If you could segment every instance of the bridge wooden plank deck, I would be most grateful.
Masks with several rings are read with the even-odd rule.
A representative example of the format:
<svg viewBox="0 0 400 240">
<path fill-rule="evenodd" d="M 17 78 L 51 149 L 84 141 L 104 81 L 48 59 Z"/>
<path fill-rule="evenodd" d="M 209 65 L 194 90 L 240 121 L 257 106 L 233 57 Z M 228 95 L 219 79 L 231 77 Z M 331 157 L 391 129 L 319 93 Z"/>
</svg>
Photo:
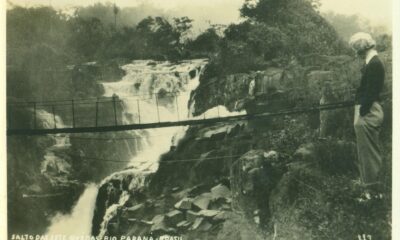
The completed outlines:
<svg viewBox="0 0 400 240">
<path fill-rule="evenodd" d="M 268 118 L 276 116 L 321 111 L 350 107 L 354 106 L 354 101 L 344 101 L 330 104 L 327 104 L 310 107 L 298 108 L 282 110 L 274 112 L 268 112 L 253 114 L 247 114 L 225 117 L 202 119 L 194 119 L 179 121 L 174 121 L 134 124 L 122 125 L 83 127 L 54 128 L 52 129 L 7 129 L 7 136 L 24 135 L 41 135 L 65 133 L 79 133 L 102 132 L 109 132 L 122 131 L 146 129 L 172 127 L 193 125 L 212 124 L 224 122 L 257 119 Z"/>
</svg>

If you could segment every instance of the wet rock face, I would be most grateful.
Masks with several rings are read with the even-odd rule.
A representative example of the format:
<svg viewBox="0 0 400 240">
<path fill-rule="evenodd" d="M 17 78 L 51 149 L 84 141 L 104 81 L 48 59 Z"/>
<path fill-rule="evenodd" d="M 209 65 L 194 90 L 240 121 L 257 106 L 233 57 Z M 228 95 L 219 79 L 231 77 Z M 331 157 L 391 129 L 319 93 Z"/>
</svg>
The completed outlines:
<svg viewBox="0 0 400 240">
<path fill-rule="evenodd" d="M 103 218 L 108 207 L 109 207 L 113 204 L 117 203 L 122 192 L 121 186 L 122 187 L 121 183 L 114 181 L 114 183 L 110 182 L 106 184 L 99 188 L 98 194 L 96 200 L 96 205 L 92 222 L 92 234 L 96 236 L 100 233 L 100 226 L 103 221 Z"/>
<path fill-rule="evenodd" d="M 143 212 L 148 205 L 143 203 L 138 202 L 144 198 L 143 194 L 146 184 L 146 180 L 147 176 L 143 174 L 138 174 L 132 171 L 126 170 L 126 171 L 115 174 L 106 179 L 99 188 L 92 222 L 92 234 L 95 236 L 109 234 L 117 234 L 122 230 L 120 230 L 123 225 L 120 220 L 121 216 L 130 219 L 138 213 Z"/>
</svg>

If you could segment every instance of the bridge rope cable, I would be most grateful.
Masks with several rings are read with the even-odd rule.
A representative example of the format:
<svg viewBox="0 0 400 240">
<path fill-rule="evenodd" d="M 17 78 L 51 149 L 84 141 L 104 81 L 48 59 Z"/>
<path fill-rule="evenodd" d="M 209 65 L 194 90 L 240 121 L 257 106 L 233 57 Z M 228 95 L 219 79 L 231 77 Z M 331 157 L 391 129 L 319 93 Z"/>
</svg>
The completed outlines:
<svg viewBox="0 0 400 240">
<path fill-rule="evenodd" d="M 235 157 L 239 157 L 244 155 L 223 155 L 221 156 L 215 157 L 191 158 L 175 160 L 160 161 L 157 163 L 162 164 L 176 163 L 183 162 L 196 162 L 205 160 L 222 159 L 230 158 Z M 68 155 L 71 157 L 82 158 L 80 159 L 96 160 L 106 162 L 126 163 L 133 163 L 132 161 L 128 161 L 116 160 L 102 158 L 96 157 L 92 157 L 73 155 Z"/>
<path fill-rule="evenodd" d="M 143 140 L 151 138 L 167 137 L 171 137 L 171 134 L 161 134 L 157 135 L 153 135 L 138 137 L 125 137 L 109 138 L 101 137 L 103 138 L 87 137 L 79 137 L 71 136 L 67 137 L 70 139 L 77 140 L 87 140 L 106 141 L 116 141 L 135 140 Z M 60 138 L 65 138 L 65 136 L 54 136 Z"/>
<path fill-rule="evenodd" d="M 235 116 L 223 117 L 215 117 L 207 118 L 205 113 L 199 116 L 203 116 L 203 119 L 199 118 L 190 119 L 174 121 L 163 121 L 144 123 L 142 123 L 150 125 L 146 128 L 162 127 L 154 124 L 164 124 L 163 127 L 166 123 L 169 127 L 178 126 L 182 124 L 185 125 L 200 124 L 207 121 L 233 121 L 244 120 L 248 117 L 271 117 L 283 115 L 297 114 L 311 112 L 326 110 L 330 110 L 347 107 L 350 107 L 354 105 L 354 101 L 346 101 L 344 102 L 337 102 L 325 104 L 315 106 L 311 106 L 299 108 L 296 107 L 292 108 L 287 108 L 283 110 L 267 112 L 258 112 L 251 114 L 244 114 Z M 56 127 L 52 128 L 38 128 L 33 129 L 29 128 L 22 131 L 30 130 L 40 132 L 47 131 L 51 131 L 51 133 L 62 133 L 64 128 L 66 134 L 68 131 L 66 130 L 72 127 L 57 128 Z M 134 124 L 114 125 L 104 126 L 110 128 L 110 130 L 106 130 L 111 132 L 111 128 L 123 127 L 125 126 L 124 130 L 134 130 L 141 129 L 133 127 L 142 125 L 140 124 Z M 7 133 L 13 134 L 14 131 L 19 132 L 18 128 L 10 128 Z M 102 126 L 92 126 L 93 130 L 85 130 L 85 132 L 95 132 L 95 128 L 99 128 L 104 127 Z M 79 127 L 75 127 L 71 129 L 80 129 Z M 127 128 L 127 126 L 131 126 L 131 129 Z M 152 124 L 155 126 L 150 126 Z"/>
<path fill-rule="evenodd" d="M 41 134 L 73 133 L 96 132 L 96 128 L 107 128 L 101 132 L 118 131 L 125 131 L 149 128 L 169 127 L 186 125 L 201 124 L 211 120 L 214 123 L 225 121 L 237 121 L 255 117 L 258 118 L 265 118 L 283 115 L 297 114 L 310 112 L 330 110 L 354 106 L 354 101 L 340 101 L 321 104 L 321 103 L 313 105 L 309 106 L 305 106 L 303 97 L 299 98 L 294 98 L 288 97 L 290 101 L 286 99 L 281 99 L 280 101 L 291 105 L 295 104 L 295 106 L 288 107 L 278 110 L 267 112 L 257 112 L 246 115 L 244 114 L 236 116 L 226 117 L 221 117 L 218 109 L 218 116 L 206 118 L 206 112 L 198 115 L 203 117 L 203 122 L 199 117 L 195 118 L 190 118 L 182 120 L 172 121 L 170 120 L 162 121 L 158 118 L 158 122 L 149 122 L 140 124 L 131 124 L 99 126 L 75 127 L 76 125 L 69 131 L 70 127 L 57 128 L 55 123 L 54 124 L 54 128 L 40 128 L 28 129 L 8 128 L 7 135 L 26 134 L 30 135 Z M 56 116 L 53 107 L 54 122 L 56 123 L 55 116 Z M 391 92 L 387 92 L 386 95 L 391 94 Z M 349 92 L 349 89 L 345 89 L 346 92 Z M 142 125 L 144 127 L 135 127 Z"/>
</svg>

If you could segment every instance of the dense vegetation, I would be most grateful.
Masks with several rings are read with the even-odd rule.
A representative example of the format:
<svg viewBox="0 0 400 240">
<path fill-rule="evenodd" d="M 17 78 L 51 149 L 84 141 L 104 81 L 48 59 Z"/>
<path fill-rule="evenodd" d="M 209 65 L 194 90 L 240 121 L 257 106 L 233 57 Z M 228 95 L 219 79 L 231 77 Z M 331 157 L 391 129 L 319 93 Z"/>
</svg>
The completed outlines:
<svg viewBox="0 0 400 240">
<path fill-rule="evenodd" d="M 336 55 L 344 53 L 351 53 L 341 37 L 346 38 L 349 32 L 360 28 L 359 22 L 350 24 L 354 17 L 326 14 L 329 24 L 318 12 L 318 0 L 285 1 L 271 0 L 252 1 L 246 0 L 240 10 L 243 21 L 228 26 L 212 25 L 196 36 L 193 35 L 192 19 L 185 17 L 174 18 L 168 17 L 160 10 L 141 6 L 134 8 L 119 8 L 111 4 L 96 4 L 86 7 L 77 8 L 72 15 L 57 11 L 49 7 L 26 8 L 15 6 L 7 11 L 7 96 L 25 99 L 40 99 L 77 97 L 72 78 L 77 75 L 74 66 L 87 62 L 125 62 L 135 59 L 176 60 L 191 58 L 206 57 L 212 60 L 206 75 L 218 75 L 264 69 L 267 65 L 284 65 L 292 60 L 311 54 Z M 342 32 L 339 36 L 330 23 Z M 391 39 L 387 35 L 382 37 L 382 42 Z M 48 92 L 53 92 L 55 96 L 49 96 Z M 91 84 L 87 88 L 94 88 Z M 95 76 L 91 79 L 98 80 Z M 345 30 L 344 25 L 348 26 Z"/>
<path fill-rule="evenodd" d="M 100 7 L 96 5 L 88 8 L 77 9 L 72 17 L 48 7 L 29 8 L 15 7 L 7 11 L 7 74 L 7 96 L 25 99 L 31 99 L 67 98 L 74 96 L 74 82 L 72 78 L 77 75 L 74 66 L 87 62 L 109 62 L 113 59 L 123 59 L 127 60 L 138 59 L 175 60 L 190 57 L 184 54 L 184 47 L 186 43 L 186 33 L 190 30 L 192 20 L 187 17 L 175 18 L 169 21 L 162 17 L 146 17 L 135 25 L 131 26 L 117 25 L 109 22 L 103 18 L 94 17 L 93 11 L 100 16 L 105 11 L 114 12 L 112 5 Z M 53 91 L 54 95 L 48 96 L 49 92 Z"/>
</svg>

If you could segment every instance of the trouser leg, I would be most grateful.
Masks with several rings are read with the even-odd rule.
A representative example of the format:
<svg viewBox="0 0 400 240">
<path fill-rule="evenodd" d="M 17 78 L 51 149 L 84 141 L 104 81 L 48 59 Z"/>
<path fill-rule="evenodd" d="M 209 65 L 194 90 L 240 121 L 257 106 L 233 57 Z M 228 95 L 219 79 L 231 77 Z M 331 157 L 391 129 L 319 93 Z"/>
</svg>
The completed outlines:
<svg viewBox="0 0 400 240">
<path fill-rule="evenodd" d="M 358 163 L 362 182 L 367 185 L 373 185 L 379 183 L 379 172 L 381 168 L 382 164 L 382 159 L 380 150 L 379 139 L 380 126 L 382 122 L 383 116 L 382 110 L 379 105 L 374 104 L 370 111 L 367 115 L 363 117 L 359 116 L 359 110 L 356 106 L 355 121 L 354 125 L 357 143 L 358 159 Z"/>
</svg>

